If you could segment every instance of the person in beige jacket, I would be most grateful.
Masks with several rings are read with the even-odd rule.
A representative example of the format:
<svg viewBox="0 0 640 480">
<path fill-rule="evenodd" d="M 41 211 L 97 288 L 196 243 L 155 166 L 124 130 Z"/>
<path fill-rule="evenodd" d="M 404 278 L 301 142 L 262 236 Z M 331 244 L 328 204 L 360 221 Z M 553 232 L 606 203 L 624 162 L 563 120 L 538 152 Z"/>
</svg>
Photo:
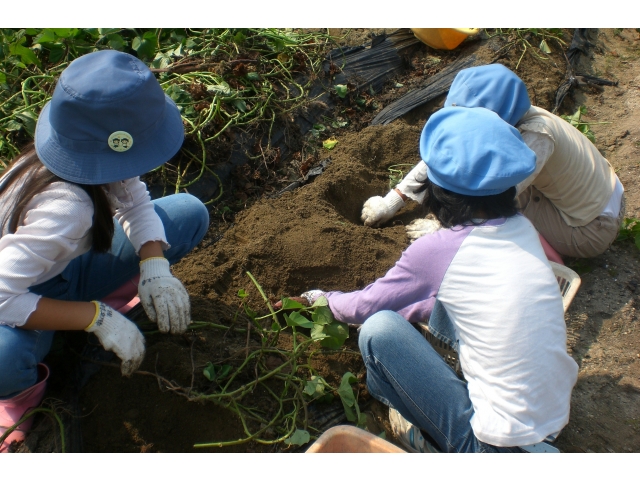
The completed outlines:
<svg viewBox="0 0 640 480">
<path fill-rule="evenodd" d="M 506 122 L 518 128 L 525 143 L 536 153 L 536 167 L 534 172 L 517 186 L 517 200 L 519 208 L 556 252 L 564 256 L 584 258 L 596 256 L 604 252 L 615 240 L 624 217 L 624 188 L 610 164 L 587 138 L 569 123 L 542 108 L 531 105 L 525 84 L 515 73 L 499 63 L 461 70 L 454 79 L 445 103 L 445 107 L 484 108 L 494 111 Z M 377 226 L 391 218 L 404 204 L 407 198 L 421 202 L 424 192 L 415 192 L 427 175 L 426 163 L 421 161 L 399 184 L 384 197 L 372 197 L 365 202 L 361 218 L 367 226 Z M 418 219 L 407 227 L 408 236 L 413 240 L 438 228 L 438 224 L 429 219 Z"/>
</svg>

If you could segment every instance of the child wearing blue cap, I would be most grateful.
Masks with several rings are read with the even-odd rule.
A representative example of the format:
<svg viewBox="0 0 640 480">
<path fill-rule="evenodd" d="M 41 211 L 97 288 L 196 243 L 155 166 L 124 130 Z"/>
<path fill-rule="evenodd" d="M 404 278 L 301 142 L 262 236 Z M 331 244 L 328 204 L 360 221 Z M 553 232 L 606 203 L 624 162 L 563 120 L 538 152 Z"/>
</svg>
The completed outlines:
<svg viewBox="0 0 640 480">
<path fill-rule="evenodd" d="M 52 96 L 38 117 L 34 145 L 22 153 L 0 179 L 0 417 L 0 435 L 19 420 L 26 410 L 37 405 L 43 396 L 48 369 L 41 361 L 50 349 L 54 330 L 83 330 L 94 333 L 104 347 L 120 357 L 122 375 L 131 375 L 141 364 L 145 351 L 143 335 L 133 323 L 102 300 L 117 291 L 128 290 L 131 298 L 137 293 L 146 312 L 162 332 L 184 333 L 191 321 L 189 295 L 180 281 L 171 274 L 170 265 L 181 259 L 201 241 L 208 227 L 209 216 L 206 208 L 197 198 L 183 193 L 152 201 L 140 176 L 170 160 L 180 150 L 185 134 L 179 109 L 164 92 L 148 67 L 134 56 L 106 49 L 77 58 L 63 71 Z M 10 442 L 24 438 L 25 422 L 1 443 L 0 452 L 7 450 Z"/>
<path fill-rule="evenodd" d="M 537 158 L 535 171 L 517 185 L 518 206 L 526 217 L 530 219 L 543 238 L 560 254 L 572 257 L 592 257 L 603 253 L 615 240 L 624 217 L 624 189 L 612 167 L 589 140 L 569 123 L 541 108 L 531 105 L 525 84 L 517 75 L 501 64 L 493 64 L 461 70 L 454 79 L 444 105 L 471 108 L 481 107 L 494 111 L 506 122 L 519 129 L 526 144 L 535 152 Z M 363 205 L 362 218 L 366 226 L 375 226 L 391 218 L 403 205 L 407 198 L 421 202 L 421 194 L 416 191 L 426 174 L 426 163 L 420 162 L 396 188 L 383 197 L 372 197 Z M 406 228 L 409 237 L 413 239 L 434 230 L 434 223 L 420 218 Z"/>
<path fill-rule="evenodd" d="M 577 378 L 578 366 L 566 352 L 566 331 L 561 294 L 532 223 L 516 210 L 515 186 L 531 175 L 537 165 L 535 155 L 524 143 L 518 131 L 487 108 L 444 108 L 431 116 L 420 137 L 420 153 L 429 169 L 423 185 L 424 195 L 423 206 L 445 227 L 412 243 L 386 275 L 359 291 L 349 293 L 313 291 L 302 294 L 311 303 L 323 294 L 337 320 L 362 325 L 358 341 L 367 370 L 368 392 L 390 407 L 392 424 L 409 426 L 402 431 L 401 440 L 409 450 L 426 451 L 425 433 L 438 449 L 447 452 L 521 452 L 557 433 L 568 423 L 571 393 Z M 428 316 L 444 315 L 451 324 L 465 383 L 410 323 L 424 321 Z"/>
</svg>

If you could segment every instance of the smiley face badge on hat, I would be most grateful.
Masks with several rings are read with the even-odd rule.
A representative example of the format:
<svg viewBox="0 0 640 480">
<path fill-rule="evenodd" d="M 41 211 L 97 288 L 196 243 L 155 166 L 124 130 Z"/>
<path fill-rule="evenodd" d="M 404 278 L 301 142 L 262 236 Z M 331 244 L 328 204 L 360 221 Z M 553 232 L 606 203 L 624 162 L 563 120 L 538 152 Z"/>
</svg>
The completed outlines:
<svg viewBox="0 0 640 480">
<path fill-rule="evenodd" d="M 133 145 L 133 138 L 128 132 L 124 131 L 115 131 L 109 136 L 108 140 L 108 144 L 111 149 L 117 152 L 124 152 L 130 149 Z"/>
</svg>

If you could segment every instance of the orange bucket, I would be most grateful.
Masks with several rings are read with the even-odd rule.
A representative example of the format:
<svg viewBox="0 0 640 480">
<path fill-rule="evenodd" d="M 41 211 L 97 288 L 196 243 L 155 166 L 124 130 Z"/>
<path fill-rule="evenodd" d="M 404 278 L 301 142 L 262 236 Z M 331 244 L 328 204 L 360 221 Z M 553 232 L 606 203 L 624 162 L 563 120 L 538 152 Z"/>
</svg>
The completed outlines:
<svg viewBox="0 0 640 480">
<path fill-rule="evenodd" d="M 412 28 L 411 30 L 417 38 L 427 45 L 435 49 L 448 50 L 454 49 L 462 43 L 467 38 L 478 33 L 480 29 L 458 28 Z"/>
</svg>

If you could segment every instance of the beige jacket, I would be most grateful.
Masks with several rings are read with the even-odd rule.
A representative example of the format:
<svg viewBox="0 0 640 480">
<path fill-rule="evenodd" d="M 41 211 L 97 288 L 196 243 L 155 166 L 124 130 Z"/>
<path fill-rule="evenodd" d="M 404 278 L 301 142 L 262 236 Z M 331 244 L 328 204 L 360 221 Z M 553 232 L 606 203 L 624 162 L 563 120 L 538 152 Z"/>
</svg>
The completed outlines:
<svg viewBox="0 0 640 480">
<path fill-rule="evenodd" d="M 599 216 L 611 198 L 616 182 L 616 176 L 612 167 L 596 148 L 578 129 L 559 117 L 541 108 L 532 106 L 516 126 L 521 132 L 530 131 L 548 135 L 553 141 L 554 149 L 546 163 L 531 184 L 544 194 L 558 209 L 567 224 L 573 227 L 584 226 Z"/>
</svg>

